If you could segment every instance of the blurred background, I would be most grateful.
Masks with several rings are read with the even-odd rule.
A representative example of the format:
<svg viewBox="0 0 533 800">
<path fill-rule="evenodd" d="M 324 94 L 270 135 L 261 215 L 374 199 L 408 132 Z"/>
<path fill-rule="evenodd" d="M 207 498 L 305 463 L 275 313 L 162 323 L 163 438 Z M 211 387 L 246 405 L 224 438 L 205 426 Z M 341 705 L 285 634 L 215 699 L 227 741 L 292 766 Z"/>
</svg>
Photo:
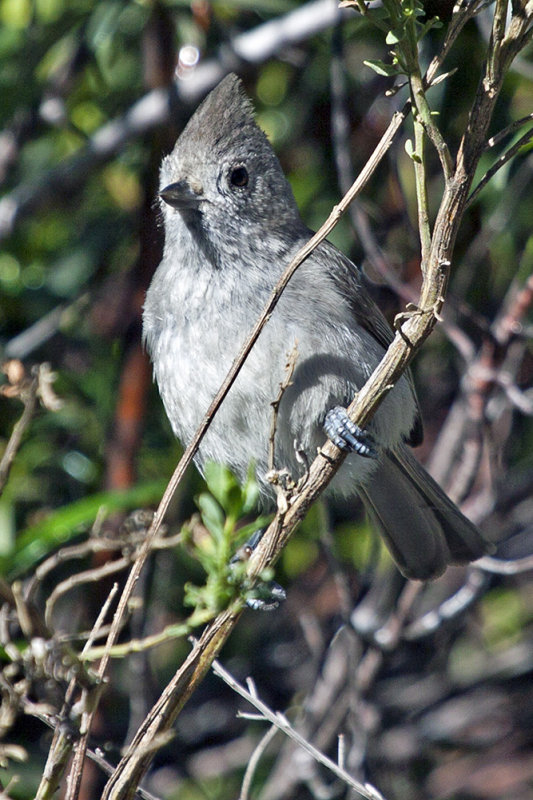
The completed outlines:
<svg viewBox="0 0 533 800">
<path fill-rule="evenodd" d="M 156 201 L 159 165 L 202 97 L 230 70 L 238 72 L 287 174 L 307 225 L 316 230 L 364 165 L 395 112 L 407 100 L 406 88 L 390 93 L 395 81 L 363 64 L 368 60 L 388 60 L 383 35 L 350 8 L 340 12 L 334 2 L 129 0 L 0 0 L 0 348 L 7 367 L 0 404 L 0 454 L 28 405 L 37 364 L 44 392 L 29 412 L 10 470 L 0 469 L 0 569 L 8 581 L 34 582 L 31 599 L 40 610 L 60 584 L 49 622 L 59 639 L 90 628 L 112 583 L 72 581 L 72 576 L 118 558 L 116 549 L 81 545 L 103 534 L 107 543 L 144 527 L 128 515 L 137 508 L 155 508 L 181 452 L 165 417 L 140 340 L 143 296 L 160 257 L 162 235 Z M 251 674 L 263 699 L 288 717 L 318 748 L 336 756 L 338 734 L 344 734 L 347 769 L 377 786 L 387 798 L 500 798 L 526 800 L 533 793 L 532 585 L 527 563 L 533 532 L 532 320 L 533 278 L 533 155 L 527 142 L 481 191 L 467 211 L 458 239 L 445 317 L 413 364 L 427 435 L 417 454 L 463 509 L 501 545 L 498 555 L 509 562 L 505 575 L 490 569 L 454 569 L 411 599 L 399 636 L 376 636 L 398 612 L 407 591 L 358 508 L 315 508 L 286 549 L 275 576 L 288 592 L 287 602 L 271 614 L 246 611 L 221 658 L 239 681 Z M 409 119 L 363 194 L 329 238 L 361 267 L 389 320 L 417 299 L 421 281 L 414 173 L 407 142 L 413 135 Z M 178 719 L 175 738 L 158 753 L 145 785 L 155 798 L 239 798 L 244 771 L 266 727 L 235 716 L 246 705 L 218 678 L 210 674 Z M 189 649 L 187 640 L 174 641 L 112 664 L 110 684 L 99 707 L 91 742 L 112 765 Z M 27 703 L 59 711 L 65 675 L 53 680 L 45 668 L 26 673 L 22 704 L 10 694 L 25 670 L 3 677 L 0 730 L 6 743 L 23 748 L 0 773 L 6 798 L 34 798 L 52 735 Z M 484 60 L 491 21 L 490 7 L 468 22 L 444 65 L 449 74 L 428 96 L 453 155 L 457 151 Z M 137 593 L 142 610 L 132 615 L 130 636 L 146 636 L 184 618 L 183 583 L 203 581 L 201 567 L 179 546 L 154 554 Z M 347 789 L 278 733 L 260 761 L 249 796 L 266 799 L 348 797 Z M 531 46 L 517 58 L 507 76 L 490 130 L 496 134 L 532 112 L 533 64 Z M 169 535 L 195 511 L 194 498 L 206 488 L 191 469 L 169 515 Z M 445 0 L 426 4 L 427 15 L 439 14 L 445 25 L 431 30 L 420 45 L 425 67 L 442 43 L 453 5 Z M 439 162 L 427 146 L 430 211 L 437 211 L 443 187 Z M 484 155 L 476 181 L 525 130 L 521 127 Z M 89 764 L 79 797 L 99 797 L 104 773 Z M 24 629 L 10 634 L 24 652 Z"/>
</svg>

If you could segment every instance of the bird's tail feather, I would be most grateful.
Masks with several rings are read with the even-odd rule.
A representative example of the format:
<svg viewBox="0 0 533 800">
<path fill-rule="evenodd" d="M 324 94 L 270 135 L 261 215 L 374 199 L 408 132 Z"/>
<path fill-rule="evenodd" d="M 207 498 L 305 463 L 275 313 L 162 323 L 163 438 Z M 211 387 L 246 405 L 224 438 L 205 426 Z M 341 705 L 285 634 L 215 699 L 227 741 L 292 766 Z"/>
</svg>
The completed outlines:
<svg viewBox="0 0 533 800">
<path fill-rule="evenodd" d="M 404 445 L 394 451 L 388 451 L 381 456 L 379 465 L 368 484 L 359 490 L 367 510 L 377 525 L 399 568 L 406 577 L 423 580 L 440 575 L 448 565 L 470 562 L 495 548 L 483 536 L 477 527 L 464 516 Z"/>
</svg>

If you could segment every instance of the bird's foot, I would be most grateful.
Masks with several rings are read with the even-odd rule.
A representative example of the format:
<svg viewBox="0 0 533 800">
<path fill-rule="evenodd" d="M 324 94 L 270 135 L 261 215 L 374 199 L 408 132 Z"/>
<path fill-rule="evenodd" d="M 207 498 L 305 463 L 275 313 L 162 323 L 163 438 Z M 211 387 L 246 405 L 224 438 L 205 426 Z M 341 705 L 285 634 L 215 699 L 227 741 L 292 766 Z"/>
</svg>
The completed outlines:
<svg viewBox="0 0 533 800">
<path fill-rule="evenodd" d="M 247 593 L 246 604 L 253 610 L 268 611 L 276 609 L 286 598 L 286 592 L 279 584 L 274 581 L 260 581 Z M 263 536 L 265 529 L 263 528 L 255 531 L 252 535 L 238 550 L 232 558 L 230 564 L 235 564 L 239 562 L 248 561 Z"/>
<path fill-rule="evenodd" d="M 327 412 L 323 427 L 326 434 L 331 441 L 340 449 L 346 452 L 351 452 L 356 453 L 364 457 L 377 458 L 377 451 L 375 442 L 371 434 L 357 426 L 348 416 L 346 409 L 341 406 L 336 406 Z"/>
</svg>

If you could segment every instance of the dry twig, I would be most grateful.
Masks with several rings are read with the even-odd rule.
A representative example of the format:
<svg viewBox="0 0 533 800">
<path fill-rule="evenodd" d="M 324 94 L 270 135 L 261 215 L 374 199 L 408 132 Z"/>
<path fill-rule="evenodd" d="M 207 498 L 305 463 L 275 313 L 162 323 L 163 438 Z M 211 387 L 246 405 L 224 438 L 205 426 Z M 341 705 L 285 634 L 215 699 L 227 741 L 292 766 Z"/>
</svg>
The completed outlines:
<svg viewBox="0 0 533 800">
<path fill-rule="evenodd" d="M 360 796 L 369 800 L 384 800 L 383 796 L 375 787 L 368 783 L 364 784 L 356 780 L 341 766 L 322 753 L 296 731 L 285 715 L 280 712 L 273 712 L 257 695 L 253 681 L 247 678 L 248 690 L 241 686 L 221 664 L 215 660 L 212 665 L 214 673 L 227 683 L 232 689 L 243 697 L 259 711 L 260 715 L 252 715 L 241 713 L 240 716 L 256 720 L 258 719 L 268 721 L 274 726 L 296 742 L 298 746 L 305 750 L 314 760 L 323 765 Z"/>
</svg>

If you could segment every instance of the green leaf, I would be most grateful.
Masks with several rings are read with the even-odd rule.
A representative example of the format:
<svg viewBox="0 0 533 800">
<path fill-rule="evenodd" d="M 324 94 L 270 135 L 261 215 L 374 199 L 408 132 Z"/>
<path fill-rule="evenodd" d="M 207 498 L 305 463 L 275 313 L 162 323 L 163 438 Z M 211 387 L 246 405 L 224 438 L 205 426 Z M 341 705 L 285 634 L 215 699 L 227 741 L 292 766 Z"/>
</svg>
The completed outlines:
<svg viewBox="0 0 533 800">
<path fill-rule="evenodd" d="M 393 45 L 397 44 L 404 38 L 404 34 L 398 35 L 395 31 L 391 30 L 386 34 L 386 43 L 389 45 Z"/>
<path fill-rule="evenodd" d="M 204 472 L 207 486 L 210 493 L 215 497 L 227 516 L 237 518 L 243 514 L 243 495 L 241 487 L 233 474 L 226 466 L 211 462 L 206 465 Z"/>
<path fill-rule="evenodd" d="M 230 472 L 224 465 L 213 462 L 209 462 L 205 465 L 204 472 L 205 480 L 210 492 L 211 492 L 223 507 L 224 501 L 231 486 L 235 485 L 235 479 Z"/>
<path fill-rule="evenodd" d="M 388 64 L 382 61 L 378 60 L 364 60 L 364 64 L 375 71 L 376 73 L 384 76 L 393 77 L 397 76 L 400 72 L 397 66 L 392 64 Z"/>
<path fill-rule="evenodd" d="M 407 139 L 404 146 L 407 154 L 412 160 L 418 163 L 421 163 L 421 159 L 414 149 L 412 139 Z"/>
<path fill-rule="evenodd" d="M 202 520 L 209 531 L 216 540 L 220 540 L 223 535 L 224 530 L 225 516 L 223 511 L 220 505 L 215 498 L 209 492 L 204 492 L 197 497 L 195 501 L 201 513 Z"/>
<path fill-rule="evenodd" d="M 256 479 L 254 465 L 250 465 L 250 466 L 246 480 L 242 489 L 243 494 L 242 503 L 242 513 L 248 513 L 255 509 L 259 503 L 260 493 L 259 485 Z"/>
</svg>

